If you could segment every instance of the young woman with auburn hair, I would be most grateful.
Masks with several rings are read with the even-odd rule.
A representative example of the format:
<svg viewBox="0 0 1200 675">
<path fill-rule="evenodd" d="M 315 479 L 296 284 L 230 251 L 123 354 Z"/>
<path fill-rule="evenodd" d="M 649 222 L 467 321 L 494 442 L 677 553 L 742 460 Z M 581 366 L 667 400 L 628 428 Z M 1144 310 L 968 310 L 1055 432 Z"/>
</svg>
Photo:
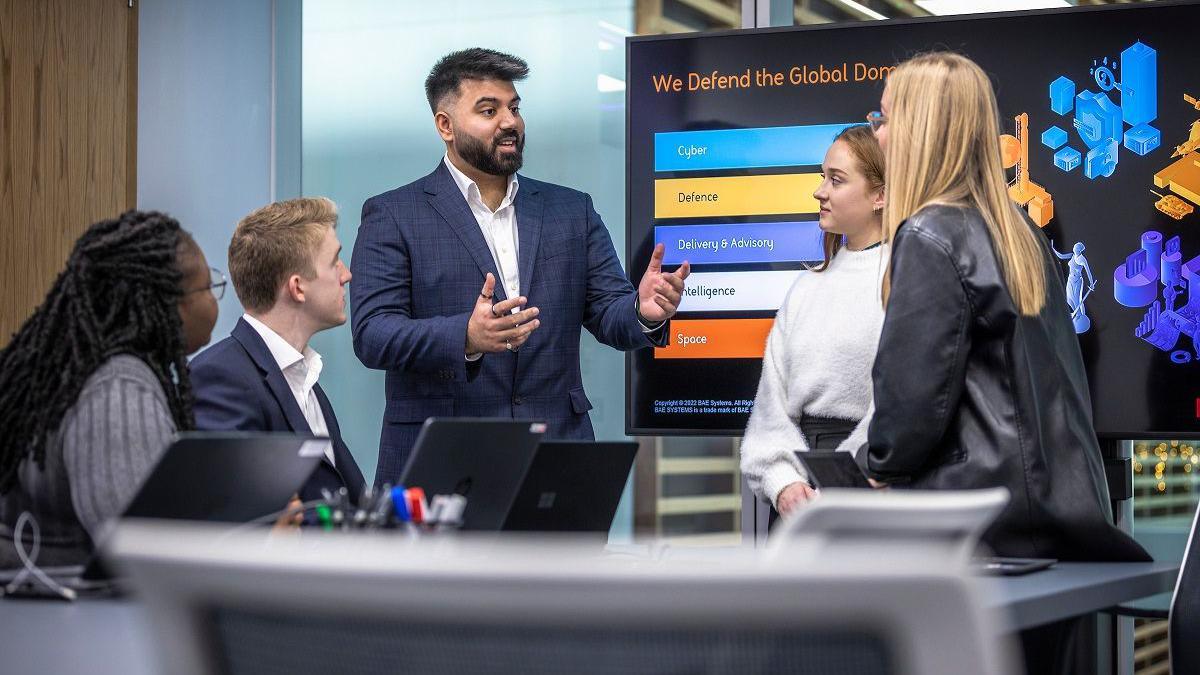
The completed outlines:
<svg viewBox="0 0 1200 675">
<path fill-rule="evenodd" d="M 869 449 L 861 457 L 869 476 L 880 482 L 922 489 L 1008 488 L 1012 498 L 982 539 L 997 555 L 1084 560 L 1149 560 L 1143 548 L 1113 525 L 1109 495 L 1093 425 L 1088 383 L 1059 272 L 1045 238 L 1009 199 L 999 144 L 1000 124 L 996 100 L 988 77 L 973 61 L 952 53 L 930 53 L 902 63 L 888 78 L 880 110 L 871 120 L 887 159 L 888 187 L 883 218 L 884 239 L 892 245 L 882 290 L 886 311 L 873 372 L 875 410 L 868 433 Z"/>
<path fill-rule="evenodd" d="M 880 299 L 880 281 L 886 249 L 881 246 L 884 193 L 884 157 L 868 125 L 849 126 L 838 135 L 826 154 L 822 166 L 823 180 L 813 195 L 819 203 L 824 263 L 798 276 L 776 317 L 768 338 L 755 405 L 741 447 L 741 467 L 753 490 L 785 516 L 814 496 L 795 452 L 810 449 L 856 451 L 865 444 L 871 397 L 871 368 L 883 315 Z"/>
</svg>

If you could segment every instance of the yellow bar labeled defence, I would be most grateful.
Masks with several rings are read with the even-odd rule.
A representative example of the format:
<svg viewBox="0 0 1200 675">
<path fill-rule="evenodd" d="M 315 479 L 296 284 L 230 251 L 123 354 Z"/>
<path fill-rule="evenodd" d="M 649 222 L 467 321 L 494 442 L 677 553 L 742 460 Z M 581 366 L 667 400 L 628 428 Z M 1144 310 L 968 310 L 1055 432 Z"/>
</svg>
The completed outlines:
<svg viewBox="0 0 1200 675">
<path fill-rule="evenodd" d="M 813 194 L 822 180 L 818 173 L 672 179 L 655 180 L 655 219 L 757 215 L 817 213 L 820 207 Z"/>
</svg>

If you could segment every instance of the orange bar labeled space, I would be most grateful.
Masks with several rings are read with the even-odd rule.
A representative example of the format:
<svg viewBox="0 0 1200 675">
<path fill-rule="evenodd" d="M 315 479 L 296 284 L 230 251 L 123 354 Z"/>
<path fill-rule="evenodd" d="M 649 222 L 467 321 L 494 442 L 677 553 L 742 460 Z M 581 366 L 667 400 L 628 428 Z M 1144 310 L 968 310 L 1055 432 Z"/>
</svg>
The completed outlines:
<svg viewBox="0 0 1200 675">
<path fill-rule="evenodd" d="M 709 359 L 732 358 L 763 358 L 767 337 L 775 319 L 714 319 L 709 320 L 673 320 L 670 325 L 670 337 L 668 346 L 654 350 L 654 358 L 659 359 Z"/>
</svg>

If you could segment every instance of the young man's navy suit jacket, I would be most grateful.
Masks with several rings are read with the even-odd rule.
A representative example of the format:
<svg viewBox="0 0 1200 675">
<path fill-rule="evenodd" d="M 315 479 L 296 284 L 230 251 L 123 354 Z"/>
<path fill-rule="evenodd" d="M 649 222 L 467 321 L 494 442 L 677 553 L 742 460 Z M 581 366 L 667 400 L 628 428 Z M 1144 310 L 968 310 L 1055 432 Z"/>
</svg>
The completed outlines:
<svg viewBox="0 0 1200 675">
<path fill-rule="evenodd" d="M 211 431 L 254 431 L 312 433 L 310 427 L 274 357 L 260 335 L 243 319 L 239 319 L 230 336 L 211 346 L 193 359 L 189 369 L 195 399 L 194 410 L 197 429 Z M 327 397 L 318 383 L 314 389 L 322 411 L 333 447 L 336 466 L 323 459 L 299 494 L 305 502 L 321 498 L 321 487 L 333 492 L 344 485 L 356 504 L 365 486 L 363 475 L 342 439 L 337 419 Z"/>
</svg>

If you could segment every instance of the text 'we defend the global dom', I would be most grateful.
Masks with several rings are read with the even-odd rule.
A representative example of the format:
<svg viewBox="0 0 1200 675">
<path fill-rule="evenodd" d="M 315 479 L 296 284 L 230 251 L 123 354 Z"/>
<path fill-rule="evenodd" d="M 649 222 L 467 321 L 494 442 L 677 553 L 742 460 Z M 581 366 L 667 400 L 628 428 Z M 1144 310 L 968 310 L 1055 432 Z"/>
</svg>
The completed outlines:
<svg viewBox="0 0 1200 675">
<path fill-rule="evenodd" d="M 707 72 L 689 72 L 681 76 L 671 73 L 652 74 L 651 78 L 656 93 L 712 91 L 809 85 L 823 85 L 856 82 L 883 81 L 895 66 L 866 64 L 859 62 L 843 62 L 838 64 L 795 65 L 783 70 L 773 69 L 768 67 L 748 68 L 741 72 L 722 72 L 718 70 Z"/>
</svg>

